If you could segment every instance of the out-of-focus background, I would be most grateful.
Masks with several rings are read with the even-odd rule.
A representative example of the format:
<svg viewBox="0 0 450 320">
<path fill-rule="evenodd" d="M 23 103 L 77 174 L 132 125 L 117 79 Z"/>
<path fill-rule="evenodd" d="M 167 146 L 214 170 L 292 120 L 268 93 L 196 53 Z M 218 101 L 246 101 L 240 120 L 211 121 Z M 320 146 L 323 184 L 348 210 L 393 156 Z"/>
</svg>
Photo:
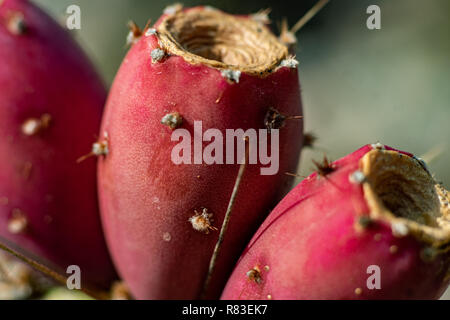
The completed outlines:
<svg viewBox="0 0 450 320">
<path fill-rule="evenodd" d="M 449 18 L 450 0 L 421 1 L 417 0 L 378 1 L 374 0 L 333 0 L 306 26 L 298 33 L 299 43 L 297 54 L 302 85 L 306 130 L 314 132 L 319 138 L 316 150 L 304 150 L 299 175 L 308 175 L 312 170 L 312 159 L 322 158 L 324 152 L 332 159 L 337 159 L 365 144 L 377 141 L 433 159 L 429 164 L 436 177 L 450 188 L 450 106 L 450 22 Z M 156 20 L 166 6 L 173 3 L 163 0 L 34 0 L 64 24 L 67 6 L 74 4 L 81 6 L 82 21 L 81 30 L 71 31 L 97 66 L 109 86 L 126 52 L 125 41 L 128 32 L 126 25 L 130 18 L 143 27 L 148 19 Z M 197 1 L 185 0 L 184 5 L 209 5 L 234 13 L 253 13 L 266 8 L 272 8 L 271 17 L 274 23 L 274 31 L 278 33 L 277 23 L 285 16 L 292 26 L 317 1 L 241 0 Z M 381 9 L 381 30 L 369 30 L 366 26 L 367 6 L 377 4 Z M 450 299 L 449 291 L 444 298 Z"/>
</svg>

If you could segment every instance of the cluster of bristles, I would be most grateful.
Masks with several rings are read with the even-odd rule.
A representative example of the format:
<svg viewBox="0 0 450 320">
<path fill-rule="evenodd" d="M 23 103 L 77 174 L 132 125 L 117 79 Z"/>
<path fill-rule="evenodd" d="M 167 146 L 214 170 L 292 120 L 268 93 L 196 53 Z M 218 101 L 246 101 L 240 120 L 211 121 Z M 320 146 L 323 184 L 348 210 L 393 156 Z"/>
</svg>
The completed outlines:
<svg viewBox="0 0 450 320">
<path fill-rule="evenodd" d="M 208 209 L 204 208 L 202 208 L 200 212 L 196 210 L 194 210 L 195 215 L 189 218 L 189 222 L 191 223 L 194 230 L 207 234 L 211 231 L 215 231 L 219 230 L 216 227 L 212 226 L 212 224 L 214 220 L 212 219 L 213 215 L 213 214 L 208 212 Z"/>
</svg>

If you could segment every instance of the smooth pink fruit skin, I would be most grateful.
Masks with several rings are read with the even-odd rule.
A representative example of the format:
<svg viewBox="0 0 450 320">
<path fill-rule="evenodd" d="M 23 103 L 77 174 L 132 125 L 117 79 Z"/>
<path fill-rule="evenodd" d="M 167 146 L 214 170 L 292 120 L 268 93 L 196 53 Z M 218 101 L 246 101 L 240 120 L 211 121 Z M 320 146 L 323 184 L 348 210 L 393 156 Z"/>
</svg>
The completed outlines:
<svg viewBox="0 0 450 320">
<path fill-rule="evenodd" d="M 120 274 L 129 285 L 134 296 L 139 299 L 194 299 L 199 297 L 219 231 L 204 234 L 194 230 L 188 220 L 194 214 L 194 210 L 204 207 L 214 214 L 214 225 L 220 229 L 240 165 L 175 165 L 171 160 L 171 150 L 178 142 L 171 142 L 172 131 L 160 122 L 167 113 L 177 111 L 184 117 L 182 128 L 188 129 L 193 137 L 193 123 L 197 120 L 203 121 L 203 132 L 210 128 L 217 128 L 225 135 L 225 129 L 264 128 L 264 118 L 270 106 L 287 115 L 302 115 L 297 69 L 282 68 L 265 79 L 243 74 L 238 84 L 230 84 L 221 75 L 220 71 L 203 65 L 190 65 L 179 56 L 172 56 L 159 63 L 152 64 L 149 52 L 158 47 L 156 36 L 142 38 L 128 53 L 118 73 L 109 96 L 101 131 L 109 134 L 110 154 L 99 162 L 99 190 L 102 216 L 109 247 Z M 207 298 L 218 298 L 230 272 L 245 244 L 275 203 L 289 186 L 291 181 L 285 172 L 295 172 L 301 148 L 303 121 L 293 120 L 280 130 L 280 168 L 277 175 L 261 176 L 259 165 L 249 165 L 245 173 L 225 240 Z"/>
<path fill-rule="evenodd" d="M 349 175 L 358 169 L 358 162 L 372 147 L 368 145 L 335 162 L 337 170 L 325 178 L 317 179 L 317 173 L 313 173 L 289 193 L 272 212 L 256 233 L 243 253 L 228 282 L 221 298 L 225 300 L 250 299 L 275 299 L 279 300 L 316 299 L 432 299 L 440 297 L 450 281 L 443 281 L 449 266 L 449 257 L 442 256 L 429 263 L 424 262 L 419 256 L 423 246 L 412 236 L 397 238 L 392 235 L 391 227 L 381 222 L 361 232 L 356 231 L 355 224 L 360 216 L 369 212 L 363 195 L 362 186 L 349 182 Z M 381 271 L 381 290 L 369 290 L 365 283 L 372 273 L 366 273 L 369 265 L 378 265 Z M 260 268 L 262 281 L 259 285 L 254 281 L 250 281 L 245 274 L 256 266 Z M 390 254 L 390 248 L 393 244 L 398 247 L 398 252 Z M 375 240 L 375 234 L 381 235 L 381 240 Z M 361 294 L 354 293 L 357 288 L 362 290 Z M 269 266 L 268 271 L 263 268 Z"/>
<path fill-rule="evenodd" d="M 8 199 L 7 203 L 0 204 L 0 235 L 26 250 L 62 268 L 65 273 L 68 265 L 77 265 L 81 267 L 82 283 L 107 286 L 116 275 L 108 254 L 101 227 L 96 194 L 96 163 L 92 160 L 77 165 L 76 159 L 88 152 L 99 130 L 102 110 L 106 95 L 104 87 L 85 55 L 66 32 L 43 12 L 27 1 L 5 0 L 0 7 L 0 88 L 0 198 Z M 21 126 L 28 118 L 40 118 L 45 112 L 53 117 L 49 128 L 32 137 L 22 133 Z M 21 35 L 11 34 L 5 26 L 5 17 L 14 10 L 24 15 L 27 31 Z M 18 209 L 24 213 L 28 221 L 28 227 L 23 234 L 10 234 L 7 225 L 14 209 Z M 24 171 L 28 163 L 32 165 L 28 179 Z"/>
</svg>

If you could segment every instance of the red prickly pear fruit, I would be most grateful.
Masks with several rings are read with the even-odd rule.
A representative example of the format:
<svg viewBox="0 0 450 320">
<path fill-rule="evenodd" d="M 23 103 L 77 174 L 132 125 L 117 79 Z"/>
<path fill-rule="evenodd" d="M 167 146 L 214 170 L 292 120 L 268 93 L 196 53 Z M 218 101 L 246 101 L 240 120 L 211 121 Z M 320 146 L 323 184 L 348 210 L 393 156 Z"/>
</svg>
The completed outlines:
<svg viewBox="0 0 450 320">
<path fill-rule="evenodd" d="M 42 258 L 65 270 L 70 265 L 78 265 L 81 269 L 81 281 L 92 285 L 107 286 L 116 275 L 104 240 L 96 195 L 96 163 L 76 163 L 77 158 L 84 153 L 99 130 L 103 105 L 106 99 L 106 92 L 104 86 L 85 55 L 66 32 L 48 16 L 28 1 L 4 0 L 0 6 L 0 161 L 0 235 L 29 252 Z"/>
<path fill-rule="evenodd" d="M 449 195 L 430 175 L 423 161 L 410 154 L 377 144 L 368 145 L 312 174 L 291 191 L 272 212 L 256 233 L 242 255 L 223 292 L 222 299 L 397 299 L 437 299 L 449 284 L 449 272 L 450 218 Z"/>
<path fill-rule="evenodd" d="M 269 212 L 273 204 L 288 191 L 291 180 L 284 172 L 296 170 L 301 147 L 303 125 L 301 120 L 282 121 L 297 118 L 302 112 L 296 60 L 288 58 L 288 50 L 264 25 L 249 18 L 232 16 L 215 9 L 196 7 L 184 11 L 176 10 L 164 15 L 154 27 L 144 30 L 141 38 L 132 46 L 117 75 L 108 99 L 101 131 L 108 134 L 110 153 L 99 161 L 99 193 L 103 223 L 110 251 L 120 273 L 137 299 L 194 299 L 200 296 L 210 260 L 227 207 L 239 168 L 238 159 L 232 164 L 176 164 L 170 160 L 176 143 L 170 139 L 174 129 L 183 129 L 194 138 L 194 121 L 202 121 L 203 130 L 216 129 L 225 137 L 226 129 L 279 129 L 279 171 L 273 175 L 261 175 L 260 169 L 267 165 L 249 164 L 245 172 L 228 230 L 206 298 L 218 298 L 237 258 L 251 235 Z M 218 144 L 225 150 L 225 139 Z"/>
</svg>

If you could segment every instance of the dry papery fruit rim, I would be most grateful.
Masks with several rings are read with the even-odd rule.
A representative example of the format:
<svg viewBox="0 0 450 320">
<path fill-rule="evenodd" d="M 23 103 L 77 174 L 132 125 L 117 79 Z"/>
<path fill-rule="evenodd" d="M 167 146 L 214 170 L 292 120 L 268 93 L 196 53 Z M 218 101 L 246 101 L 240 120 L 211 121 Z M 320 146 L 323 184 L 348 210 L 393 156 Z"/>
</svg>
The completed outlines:
<svg viewBox="0 0 450 320">
<path fill-rule="evenodd" d="M 450 250 L 450 195 L 440 184 L 436 182 L 424 165 L 419 159 L 405 155 L 397 151 L 385 150 L 371 150 L 360 160 L 359 167 L 364 179 L 363 185 L 364 195 L 370 210 L 370 219 L 384 221 L 390 225 L 394 235 L 401 237 L 411 235 L 441 252 L 446 252 Z"/>
<path fill-rule="evenodd" d="M 189 64 L 201 64 L 221 70 L 236 70 L 246 74 L 257 75 L 261 77 L 267 76 L 279 67 L 281 62 L 289 56 L 288 48 L 262 23 L 248 17 L 231 15 L 216 9 L 198 8 L 179 11 L 164 18 L 157 29 L 160 46 L 168 53 L 183 57 Z"/>
</svg>

